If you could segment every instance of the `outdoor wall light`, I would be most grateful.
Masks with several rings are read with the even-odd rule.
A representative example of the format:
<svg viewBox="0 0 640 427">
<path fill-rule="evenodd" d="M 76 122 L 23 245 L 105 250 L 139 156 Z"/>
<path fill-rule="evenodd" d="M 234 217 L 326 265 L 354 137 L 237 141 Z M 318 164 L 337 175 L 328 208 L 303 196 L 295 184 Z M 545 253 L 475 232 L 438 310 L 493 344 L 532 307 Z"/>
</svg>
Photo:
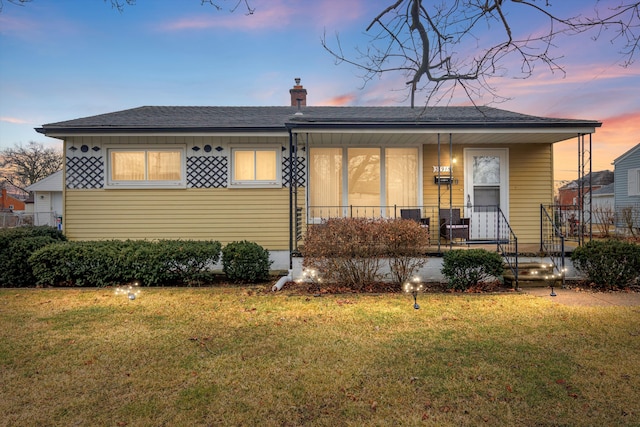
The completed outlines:
<svg viewBox="0 0 640 427">
<path fill-rule="evenodd" d="M 420 307 L 417 302 L 417 294 L 423 289 L 423 285 L 420 281 L 419 277 L 415 277 L 411 282 L 405 282 L 403 287 L 405 292 L 409 293 L 413 296 L 414 302 L 414 309 L 418 310 Z"/>
</svg>

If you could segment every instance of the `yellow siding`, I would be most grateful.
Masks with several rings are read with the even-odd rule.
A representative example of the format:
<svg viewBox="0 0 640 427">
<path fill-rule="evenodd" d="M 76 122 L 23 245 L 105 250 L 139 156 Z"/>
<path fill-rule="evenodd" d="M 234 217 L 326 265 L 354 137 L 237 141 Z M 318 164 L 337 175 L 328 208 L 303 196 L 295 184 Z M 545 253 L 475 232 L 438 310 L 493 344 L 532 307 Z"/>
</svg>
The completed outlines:
<svg viewBox="0 0 640 427">
<path fill-rule="evenodd" d="M 434 176 L 438 173 L 433 171 L 433 166 L 450 166 L 450 155 L 448 143 L 441 145 L 439 164 L 437 146 L 431 145 L 425 145 L 423 149 L 423 205 L 429 207 L 438 207 L 438 188 L 440 188 L 440 206 L 449 206 L 450 190 L 447 185 L 438 186 L 434 181 Z M 463 146 L 453 146 L 453 158 L 457 161 L 453 166 L 453 176 L 454 184 L 451 192 L 452 202 L 453 206 L 462 206 L 464 202 L 464 169 Z M 441 176 L 448 176 L 448 172 L 442 172 Z"/>
<path fill-rule="evenodd" d="M 510 193 L 510 223 L 518 238 L 518 243 L 537 243 L 540 239 L 540 205 L 553 203 L 553 160 L 552 155 L 553 149 L 551 144 L 529 144 L 527 145 L 509 145 L 509 159 L 510 175 L 509 179 Z"/>
<path fill-rule="evenodd" d="M 66 190 L 64 226 L 67 237 L 72 240 L 126 239 L 172 239 L 217 240 L 224 244 L 238 240 L 254 241 L 270 250 L 287 250 L 289 246 L 289 188 L 275 189 L 241 189 L 127 190 Z"/>
</svg>

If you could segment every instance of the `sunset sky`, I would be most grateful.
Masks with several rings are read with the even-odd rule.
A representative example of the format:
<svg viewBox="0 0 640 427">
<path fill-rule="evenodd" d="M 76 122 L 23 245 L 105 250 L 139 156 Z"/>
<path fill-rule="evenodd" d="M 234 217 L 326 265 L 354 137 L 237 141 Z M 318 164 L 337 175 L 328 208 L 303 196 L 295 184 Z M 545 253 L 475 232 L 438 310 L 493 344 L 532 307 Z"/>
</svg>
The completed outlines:
<svg viewBox="0 0 640 427">
<path fill-rule="evenodd" d="M 140 0 L 120 13 L 102 0 L 35 0 L 21 7 L 4 0 L 0 20 L 0 149 L 31 141 L 60 146 L 60 141 L 38 134 L 32 129 L 43 124 L 147 105 L 289 105 L 289 90 L 298 76 L 308 91 L 308 105 L 408 105 L 403 75 L 391 75 L 371 81 L 364 87 L 358 70 L 347 64 L 337 64 L 321 45 L 323 33 L 331 40 L 337 32 L 345 50 L 366 46 L 365 29 L 373 18 L 392 2 L 388 0 L 248 0 L 257 11 L 248 17 L 242 4 L 234 14 L 228 10 L 236 1 L 218 0 L 226 9 L 220 11 L 197 0 Z M 530 79 L 495 79 L 491 82 L 508 101 L 492 106 L 531 115 L 600 120 L 604 124 L 593 137 L 593 170 L 613 169 L 612 161 L 640 142 L 640 62 L 623 69 L 619 52 L 622 47 L 613 37 L 613 33 L 605 33 L 596 41 L 592 33 L 558 40 L 556 53 L 567 74 L 551 73 L 541 65 Z M 555 180 L 577 178 L 577 139 L 555 145 Z M 563 0 L 560 6 L 575 13 L 589 13 L 593 0 Z M 509 12 L 514 19 L 529 19 L 516 14 L 521 7 L 511 7 Z M 601 8 L 618 1 L 600 1 Z M 424 102 L 424 96 L 415 102 Z"/>
</svg>

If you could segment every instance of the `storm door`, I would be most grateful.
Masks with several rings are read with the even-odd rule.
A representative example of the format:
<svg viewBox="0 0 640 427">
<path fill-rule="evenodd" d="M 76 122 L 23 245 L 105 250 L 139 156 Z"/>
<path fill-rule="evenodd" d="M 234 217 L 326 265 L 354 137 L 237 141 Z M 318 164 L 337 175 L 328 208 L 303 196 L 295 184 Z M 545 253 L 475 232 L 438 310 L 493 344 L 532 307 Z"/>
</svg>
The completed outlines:
<svg viewBox="0 0 640 427">
<path fill-rule="evenodd" d="M 504 220 L 499 213 L 500 209 L 508 221 L 508 149 L 465 149 L 465 217 L 471 218 L 470 231 L 470 240 L 481 240 L 494 241 L 498 239 L 504 240 L 507 236 L 498 236 L 499 222 Z"/>
</svg>

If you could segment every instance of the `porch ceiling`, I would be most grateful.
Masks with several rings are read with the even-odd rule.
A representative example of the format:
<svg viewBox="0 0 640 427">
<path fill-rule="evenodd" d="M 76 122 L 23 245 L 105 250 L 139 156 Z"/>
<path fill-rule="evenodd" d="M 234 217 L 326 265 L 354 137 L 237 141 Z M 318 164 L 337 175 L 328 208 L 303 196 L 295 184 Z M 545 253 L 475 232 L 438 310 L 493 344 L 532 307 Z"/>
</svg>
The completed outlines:
<svg viewBox="0 0 640 427">
<path fill-rule="evenodd" d="M 313 145 L 402 145 L 436 145 L 438 141 L 438 133 L 412 132 L 363 132 L 359 130 L 355 132 L 320 132 L 316 131 L 308 133 L 308 142 Z M 452 132 L 452 142 L 456 145 L 481 145 L 524 144 L 537 143 L 544 144 L 555 143 L 578 137 L 579 133 L 591 133 L 594 129 L 576 129 L 574 133 L 553 131 L 543 132 L 539 130 L 528 132 Z M 441 132 L 440 137 L 440 143 L 448 145 L 449 141 L 449 132 Z M 298 130 L 299 137 L 305 140 L 307 132 Z"/>
</svg>

